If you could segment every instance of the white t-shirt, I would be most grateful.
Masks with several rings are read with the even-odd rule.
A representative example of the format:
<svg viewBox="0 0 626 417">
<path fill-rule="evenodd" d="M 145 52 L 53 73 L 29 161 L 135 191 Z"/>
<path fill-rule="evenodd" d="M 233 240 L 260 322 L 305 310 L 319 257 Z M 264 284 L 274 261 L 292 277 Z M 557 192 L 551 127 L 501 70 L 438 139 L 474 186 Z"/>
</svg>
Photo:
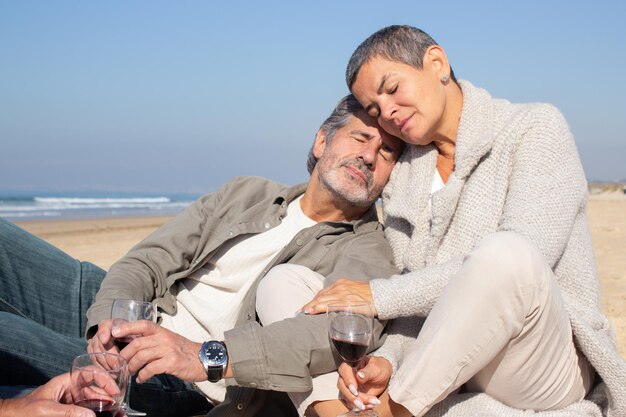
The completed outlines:
<svg viewBox="0 0 626 417">
<path fill-rule="evenodd" d="M 223 245 L 209 262 L 189 277 L 177 282 L 177 313 L 172 316 L 163 314 L 161 325 L 196 342 L 201 342 L 214 339 L 223 340 L 224 332 L 233 328 L 241 308 L 242 302 L 254 280 L 266 266 L 301 230 L 317 224 L 301 211 L 300 197 L 289 204 L 286 215 L 280 225 L 263 233 L 242 235 Z M 196 384 L 210 399 L 222 402 L 225 396 L 225 385 L 223 380 L 216 383 L 204 382 Z"/>
<path fill-rule="evenodd" d="M 433 179 L 431 189 L 431 195 L 443 188 L 444 188 L 445 184 L 438 170 L 436 169 L 435 168 L 435 173 Z"/>
</svg>

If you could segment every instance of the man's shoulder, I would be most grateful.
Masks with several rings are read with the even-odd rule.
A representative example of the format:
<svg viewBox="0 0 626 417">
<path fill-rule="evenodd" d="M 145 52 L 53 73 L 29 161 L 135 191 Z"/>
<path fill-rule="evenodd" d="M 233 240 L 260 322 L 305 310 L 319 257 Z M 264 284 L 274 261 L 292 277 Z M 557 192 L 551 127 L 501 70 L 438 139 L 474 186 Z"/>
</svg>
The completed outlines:
<svg viewBox="0 0 626 417">
<path fill-rule="evenodd" d="M 254 197 L 266 198 L 268 196 L 274 196 L 282 193 L 290 187 L 266 178 L 255 176 L 237 176 L 223 184 L 217 191 L 208 193 L 200 198 L 217 195 L 222 197 L 232 195 L 239 198 Z"/>
<path fill-rule="evenodd" d="M 222 185 L 217 191 L 208 193 L 202 196 L 198 199 L 197 204 L 214 207 L 221 206 L 226 206 L 231 207 L 233 204 L 242 209 L 258 204 L 275 202 L 280 198 L 289 200 L 295 195 L 301 194 L 304 190 L 304 185 L 302 184 L 290 187 L 266 178 L 253 176 L 237 176 Z"/>
<path fill-rule="evenodd" d="M 229 189 L 248 190 L 246 189 L 263 191 L 267 193 L 279 193 L 290 187 L 267 178 L 256 176 L 236 176 L 222 186 L 222 189 Z"/>
</svg>

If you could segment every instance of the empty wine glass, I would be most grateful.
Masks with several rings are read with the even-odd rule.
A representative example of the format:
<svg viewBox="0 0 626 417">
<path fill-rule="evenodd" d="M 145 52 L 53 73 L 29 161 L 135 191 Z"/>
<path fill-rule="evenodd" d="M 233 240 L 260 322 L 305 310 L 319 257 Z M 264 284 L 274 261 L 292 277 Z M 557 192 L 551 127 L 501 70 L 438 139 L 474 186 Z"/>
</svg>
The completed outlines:
<svg viewBox="0 0 626 417">
<path fill-rule="evenodd" d="M 73 360 L 70 373 L 70 386 L 73 402 L 77 405 L 90 409 L 95 412 L 97 417 L 112 417 L 116 415 L 122 404 L 126 390 L 129 374 L 126 360 L 120 354 L 104 353 L 93 353 L 80 355 Z"/>
<path fill-rule="evenodd" d="M 371 303 L 366 301 L 356 302 L 347 301 L 339 303 L 327 305 L 327 312 L 329 336 L 332 343 L 339 354 L 346 363 L 352 367 L 355 373 L 360 360 L 366 355 L 368 347 L 371 341 L 373 330 L 373 307 Z M 372 410 L 357 410 L 355 409 L 340 416 L 378 417 L 378 414 Z"/>
<path fill-rule="evenodd" d="M 125 299 L 116 299 L 113 303 L 111 313 L 111 318 L 114 326 L 118 326 L 124 323 L 139 320 L 148 320 L 156 323 L 156 312 L 154 306 L 149 302 Z M 146 416 L 145 412 L 135 410 L 130 407 L 130 402 L 129 398 L 130 394 L 131 380 L 132 377 L 129 372 L 128 378 L 127 391 L 122 406 L 122 408 L 127 416 Z M 130 335 L 119 339 L 115 339 L 115 343 L 120 351 L 134 339 L 137 335 Z"/>
</svg>

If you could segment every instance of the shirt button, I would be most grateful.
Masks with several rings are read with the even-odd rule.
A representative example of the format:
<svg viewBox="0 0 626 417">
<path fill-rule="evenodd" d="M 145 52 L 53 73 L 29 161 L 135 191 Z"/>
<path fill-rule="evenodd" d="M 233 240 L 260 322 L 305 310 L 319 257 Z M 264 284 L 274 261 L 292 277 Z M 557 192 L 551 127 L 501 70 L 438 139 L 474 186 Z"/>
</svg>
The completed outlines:
<svg viewBox="0 0 626 417">
<path fill-rule="evenodd" d="M 265 223 L 264 227 L 267 229 L 269 229 L 271 225 L 269 223 Z"/>
<path fill-rule="evenodd" d="M 251 320 L 252 319 L 252 315 L 251 313 L 247 313 L 246 316 L 247 320 Z"/>
<path fill-rule="evenodd" d="M 303 244 L 303 243 L 302 239 L 298 239 L 297 238 L 296 243 L 298 246 L 302 246 Z"/>
<path fill-rule="evenodd" d="M 237 404 L 236 409 L 240 411 L 243 410 L 244 406 L 242 403 L 238 403 L 240 404 Z"/>
<path fill-rule="evenodd" d="M 229 236 L 233 236 L 234 234 L 234 232 L 232 231 L 230 231 L 228 232 Z"/>
</svg>

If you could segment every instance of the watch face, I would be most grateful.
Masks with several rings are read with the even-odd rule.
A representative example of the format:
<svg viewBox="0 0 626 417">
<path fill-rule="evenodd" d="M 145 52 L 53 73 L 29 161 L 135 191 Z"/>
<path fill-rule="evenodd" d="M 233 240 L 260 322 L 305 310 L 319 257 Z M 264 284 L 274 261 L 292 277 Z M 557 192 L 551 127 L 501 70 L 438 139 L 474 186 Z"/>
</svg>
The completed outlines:
<svg viewBox="0 0 626 417">
<path fill-rule="evenodd" d="M 219 343 L 211 343 L 205 348 L 205 353 L 206 357 L 210 363 L 210 365 L 223 365 L 226 361 L 226 354 L 225 349 L 223 345 Z"/>
</svg>

